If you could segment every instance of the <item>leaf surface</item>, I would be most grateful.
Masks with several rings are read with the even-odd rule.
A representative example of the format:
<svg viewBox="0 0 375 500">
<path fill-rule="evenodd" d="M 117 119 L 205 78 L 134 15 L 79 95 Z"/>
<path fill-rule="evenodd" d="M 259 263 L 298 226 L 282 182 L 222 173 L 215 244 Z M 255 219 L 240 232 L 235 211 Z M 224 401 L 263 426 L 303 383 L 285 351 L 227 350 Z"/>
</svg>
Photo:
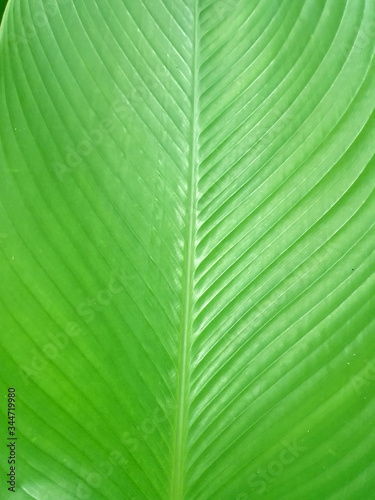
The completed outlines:
<svg viewBox="0 0 375 500">
<path fill-rule="evenodd" d="M 162 0 L 146 1 L 10 0 L 0 31 L 1 186 L 0 191 L 1 248 L 0 315 L 2 322 L 1 394 L 6 398 L 8 386 L 16 388 L 17 491 L 14 499 L 173 499 L 202 500 L 293 499 L 366 500 L 374 499 L 374 263 L 375 255 L 374 72 L 375 5 L 372 0 Z M 4 478 L 9 471 L 7 449 L 2 446 L 0 466 Z M 4 402 L 0 408 L 5 423 L 8 411 Z M 3 426 L 4 441 L 8 438 L 6 422 Z"/>
</svg>

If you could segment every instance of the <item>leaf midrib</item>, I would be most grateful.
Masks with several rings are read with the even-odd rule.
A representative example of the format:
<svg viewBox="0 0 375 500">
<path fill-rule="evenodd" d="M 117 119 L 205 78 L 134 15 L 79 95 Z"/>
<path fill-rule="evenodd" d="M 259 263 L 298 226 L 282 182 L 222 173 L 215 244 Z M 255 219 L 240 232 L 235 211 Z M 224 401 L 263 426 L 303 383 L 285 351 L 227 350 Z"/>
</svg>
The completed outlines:
<svg viewBox="0 0 375 500">
<path fill-rule="evenodd" d="M 198 93 L 199 73 L 198 55 L 199 47 L 199 11 L 198 6 L 199 0 L 194 0 L 193 19 L 194 26 L 193 31 L 193 43 L 191 101 L 190 146 L 188 168 L 188 185 L 184 266 L 184 280 L 181 299 L 182 309 L 180 348 L 177 381 L 177 402 L 174 452 L 172 458 L 172 469 L 171 500 L 183 499 L 184 486 L 186 426 L 188 407 L 192 328 L 194 283 L 196 226 L 197 210 L 198 151 L 199 126 L 198 121 L 198 113 L 199 97 Z"/>
</svg>

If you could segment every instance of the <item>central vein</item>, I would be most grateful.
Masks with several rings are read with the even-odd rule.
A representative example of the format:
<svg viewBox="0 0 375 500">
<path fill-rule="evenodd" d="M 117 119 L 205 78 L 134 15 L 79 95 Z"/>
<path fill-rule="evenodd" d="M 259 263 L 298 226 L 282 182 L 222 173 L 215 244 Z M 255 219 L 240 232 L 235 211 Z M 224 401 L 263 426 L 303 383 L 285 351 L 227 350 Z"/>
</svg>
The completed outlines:
<svg viewBox="0 0 375 500">
<path fill-rule="evenodd" d="M 179 372 L 177 400 L 177 414 L 175 438 L 175 446 L 172 481 L 171 500 L 178 500 L 183 499 L 185 470 L 185 454 L 189 397 L 190 359 L 193 311 L 195 256 L 196 225 L 197 211 L 198 149 L 198 140 L 199 136 L 198 127 L 198 87 L 199 67 L 198 62 L 199 38 L 199 21 L 198 0 L 194 0 L 194 21 L 192 71 L 191 119 L 190 138 L 189 171 L 188 197 L 185 251 L 184 284 L 182 302 L 182 323 L 180 347 Z"/>
</svg>

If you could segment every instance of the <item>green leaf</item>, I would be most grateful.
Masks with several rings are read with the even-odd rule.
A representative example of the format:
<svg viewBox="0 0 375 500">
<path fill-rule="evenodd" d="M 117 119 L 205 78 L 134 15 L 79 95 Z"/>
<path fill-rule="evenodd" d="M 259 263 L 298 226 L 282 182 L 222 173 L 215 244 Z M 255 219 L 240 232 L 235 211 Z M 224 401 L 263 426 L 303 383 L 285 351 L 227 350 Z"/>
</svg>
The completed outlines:
<svg viewBox="0 0 375 500">
<path fill-rule="evenodd" d="M 90 0 L 10 0 L 0 31 L 1 180 L 0 185 L 1 278 L 0 282 L 2 431 L 1 462 L 1 498 L 69 499 L 306 500 L 375 500 L 374 435 L 375 338 L 374 333 L 375 245 L 374 78 L 375 3 L 371 0 Z M 10 474 L 7 388 L 15 388 L 16 494 L 8 491 Z"/>
<path fill-rule="evenodd" d="M 7 4 L 7 0 L 0 0 L 0 22 L 2 18 L 4 13 L 5 8 Z"/>
</svg>

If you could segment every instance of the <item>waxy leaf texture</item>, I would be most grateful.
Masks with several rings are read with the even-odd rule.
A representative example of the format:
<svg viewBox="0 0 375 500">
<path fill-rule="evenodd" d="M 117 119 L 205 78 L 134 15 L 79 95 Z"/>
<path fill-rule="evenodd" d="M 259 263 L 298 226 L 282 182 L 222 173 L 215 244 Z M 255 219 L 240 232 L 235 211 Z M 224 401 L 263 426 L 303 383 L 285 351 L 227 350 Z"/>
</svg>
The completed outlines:
<svg viewBox="0 0 375 500">
<path fill-rule="evenodd" d="M 27 500 L 124 500 L 375 500 L 375 350 L 375 160 L 375 66 L 375 2 L 371 0 L 9 0 L 0 27 L 0 225 L 1 411 L 0 497 Z M 16 455 L 15 494 L 8 487 L 10 438 Z M 15 419 L 8 425 L 8 388 L 15 393 Z"/>
</svg>

